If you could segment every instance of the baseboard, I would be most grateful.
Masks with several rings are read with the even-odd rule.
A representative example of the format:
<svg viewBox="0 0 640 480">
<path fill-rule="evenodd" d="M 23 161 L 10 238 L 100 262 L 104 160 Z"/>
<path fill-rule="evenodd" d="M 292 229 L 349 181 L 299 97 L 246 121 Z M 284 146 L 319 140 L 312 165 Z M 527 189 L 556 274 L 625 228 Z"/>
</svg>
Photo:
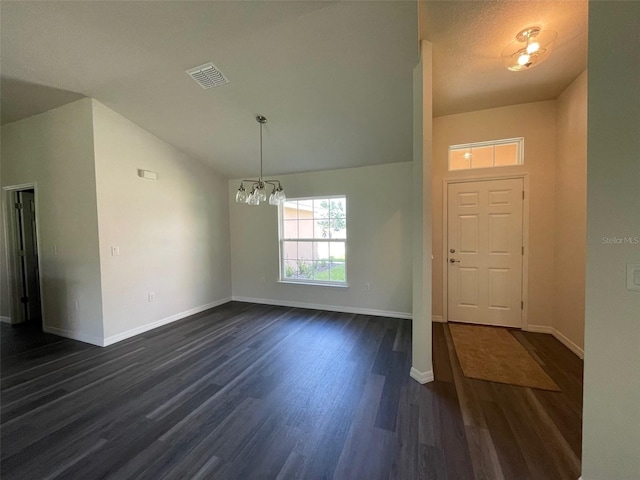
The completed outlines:
<svg viewBox="0 0 640 480">
<path fill-rule="evenodd" d="M 5 316 L 0 316 L 0 322 L 3 323 L 11 324 L 11 317 Z"/>
<path fill-rule="evenodd" d="M 566 346 L 570 350 L 580 358 L 584 360 L 584 350 L 559 331 L 554 328 L 553 331 L 553 336 Z"/>
<path fill-rule="evenodd" d="M 43 330 L 44 332 L 71 339 L 98 346 L 102 346 L 103 341 L 101 337 L 96 337 L 79 332 L 76 332 L 46 325 L 43 325 Z"/>
<path fill-rule="evenodd" d="M 231 298 L 236 301 L 272 305 L 288 307 L 301 308 L 316 310 L 323 310 L 336 312 L 349 313 L 396 318 L 407 319 L 412 319 L 412 314 L 403 312 L 388 311 L 372 309 L 348 307 L 340 306 L 295 302 L 276 300 L 236 296 Z"/>
<path fill-rule="evenodd" d="M 418 383 L 423 384 L 434 381 L 434 374 L 432 370 L 425 372 L 421 372 L 415 368 L 413 366 L 410 371 L 410 377 L 417 381 Z"/>
<path fill-rule="evenodd" d="M 531 332 L 538 333 L 544 333 L 553 335 L 553 336 L 577 356 L 582 359 L 584 358 L 584 350 L 559 331 L 551 326 L 529 325 L 526 330 Z"/>
<path fill-rule="evenodd" d="M 537 325 L 533 325 L 529 324 L 526 329 L 526 331 L 537 333 L 553 334 L 553 327 L 549 326 Z"/>
<path fill-rule="evenodd" d="M 108 346 L 126 339 L 182 319 L 187 317 L 207 310 L 229 302 L 232 298 L 225 298 L 220 300 L 184 311 L 156 321 L 107 337 L 102 341 L 101 346 Z"/>
<path fill-rule="evenodd" d="M 443 317 L 440 315 L 432 315 L 432 322 L 443 323 L 444 323 Z"/>
</svg>

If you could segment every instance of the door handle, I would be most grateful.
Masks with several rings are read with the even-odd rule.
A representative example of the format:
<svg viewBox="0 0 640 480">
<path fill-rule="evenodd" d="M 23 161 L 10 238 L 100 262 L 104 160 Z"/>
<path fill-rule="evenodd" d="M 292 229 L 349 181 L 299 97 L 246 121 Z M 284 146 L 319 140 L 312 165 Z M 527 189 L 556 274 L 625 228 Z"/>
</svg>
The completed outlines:
<svg viewBox="0 0 640 480">
<path fill-rule="evenodd" d="M 456 263 L 460 263 L 460 260 L 457 260 L 453 258 L 452 258 L 449 260 L 451 264 Z"/>
</svg>

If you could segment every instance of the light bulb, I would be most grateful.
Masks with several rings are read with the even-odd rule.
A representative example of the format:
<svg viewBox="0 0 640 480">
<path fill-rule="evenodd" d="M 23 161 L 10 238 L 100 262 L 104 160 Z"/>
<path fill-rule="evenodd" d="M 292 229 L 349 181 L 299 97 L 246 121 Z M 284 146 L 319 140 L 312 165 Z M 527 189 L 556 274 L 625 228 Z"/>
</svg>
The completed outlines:
<svg viewBox="0 0 640 480">
<path fill-rule="evenodd" d="M 524 66 L 530 61 L 530 55 L 522 53 L 518 58 L 517 61 L 519 65 Z"/>
<path fill-rule="evenodd" d="M 237 204 L 238 203 L 246 203 L 248 194 L 244 188 L 243 183 L 241 183 L 235 198 Z"/>
<path fill-rule="evenodd" d="M 247 193 L 244 189 L 239 189 L 236 195 L 236 203 L 246 203 L 247 201 L 248 194 Z"/>
<path fill-rule="evenodd" d="M 271 194 L 269 198 L 269 204 L 271 205 L 275 205 L 275 206 L 279 205 L 279 200 L 278 202 L 277 197 L 276 199 L 275 192 Z"/>
<path fill-rule="evenodd" d="M 259 196 L 257 195 L 257 191 L 253 191 L 248 197 L 247 203 L 250 205 L 259 205 Z"/>
<path fill-rule="evenodd" d="M 526 50 L 527 54 L 532 54 L 538 51 L 539 51 L 540 47 L 539 43 L 535 42 L 534 42 L 527 45 Z"/>
</svg>

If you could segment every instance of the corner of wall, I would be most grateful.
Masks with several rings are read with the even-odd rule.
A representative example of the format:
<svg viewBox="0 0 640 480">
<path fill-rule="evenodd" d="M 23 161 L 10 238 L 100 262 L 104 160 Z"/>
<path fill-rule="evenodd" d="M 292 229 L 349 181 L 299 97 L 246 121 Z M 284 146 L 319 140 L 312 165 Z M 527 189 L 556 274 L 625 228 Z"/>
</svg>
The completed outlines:
<svg viewBox="0 0 640 480">
<path fill-rule="evenodd" d="M 412 367 L 410 371 L 410 377 L 417 381 L 417 382 L 421 384 L 425 384 L 434 381 L 434 374 L 433 370 L 422 372 L 413 367 Z"/>
<path fill-rule="evenodd" d="M 181 318 L 230 298 L 230 267 L 229 212 L 226 180 L 209 165 L 190 157 L 175 147 L 96 100 L 91 99 L 93 126 L 96 191 L 104 344 L 110 343 Z M 142 179 L 138 174 L 138 169 L 147 169 L 158 173 L 155 180 Z M 118 246 L 118 253 L 113 255 L 110 246 Z"/>
<path fill-rule="evenodd" d="M 97 239 L 98 257 L 99 259 L 98 266 L 100 289 L 100 310 L 102 315 L 101 322 L 102 330 L 101 334 L 100 345 L 103 345 L 106 337 L 103 284 L 102 279 L 103 261 L 101 253 L 102 249 L 100 231 L 100 216 L 98 198 L 98 153 L 96 147 L 95 137 L 96 125 L 95 119 L 96 115 L 96 107 L 99 102 L 95 99 L 91 97 L 88 97 L 90 106 L 91 124 L 91 138 L 93 154 L 94 180 L 95 183 L 94 198 L 96 210 L 97 228 Z"/>
<path fill-rule="evenodd" d="M 414 164 L 413 243 L 413 337 L 412 372 L 422 384 L 427 381 L 425 374 L 432 371 L 432 336 L 431 332 L 432 318 L 432 310 L 431 251 L 432 247 L 431 212 L 432 207 L 431 196 L 432 134 L 432 43 L 421 40 L 420 62 L 414 70 L 413 83 L 413 160 Z"/>
<path fill-rule="evenodd" d="M 95 164 L 92 119 L 92 99 L 86 97 L 53 109 L 12 123 L 8 131 L 3 126 L 3 185 L 8 186 L 30 184 L 35 186 L 39 256 L 42 282 L 41 299 L 43 310 L 43 328 L 56 330 L 69 337 L 79 336 L 90 338 L 92 343 L 98 343 L 103 333 L 97 236 L 97 214 L 95 202 Z"/>
<path fill-rule="evenodd" d="M 583 358 L 585 309 L 584 304 L 586 253 L 586 186 L 587 126 L 586 122 L 587 108 L 587 79 L 585 70 L 566 88 L 556 101 L 556 181 L 554 199 L 555 206 L 554 237 L 554 286 L 552 323 L 554 336 L 579 356 Z"/>
</svg>

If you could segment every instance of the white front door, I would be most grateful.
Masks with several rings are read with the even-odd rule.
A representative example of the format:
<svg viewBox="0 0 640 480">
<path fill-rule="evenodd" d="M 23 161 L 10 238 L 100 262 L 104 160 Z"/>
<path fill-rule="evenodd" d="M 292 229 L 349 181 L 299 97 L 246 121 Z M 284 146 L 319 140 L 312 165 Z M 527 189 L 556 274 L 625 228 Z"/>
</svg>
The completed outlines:
<svg viewBox="0 0 640 480">
<path fill-rule="evenodd" d="M 505 179 L 448 184 L 447 273 L 448 320 L 463 322 L 521 328 L 522 324 L 523 223 L 523 179 Z"/>
</svg>

